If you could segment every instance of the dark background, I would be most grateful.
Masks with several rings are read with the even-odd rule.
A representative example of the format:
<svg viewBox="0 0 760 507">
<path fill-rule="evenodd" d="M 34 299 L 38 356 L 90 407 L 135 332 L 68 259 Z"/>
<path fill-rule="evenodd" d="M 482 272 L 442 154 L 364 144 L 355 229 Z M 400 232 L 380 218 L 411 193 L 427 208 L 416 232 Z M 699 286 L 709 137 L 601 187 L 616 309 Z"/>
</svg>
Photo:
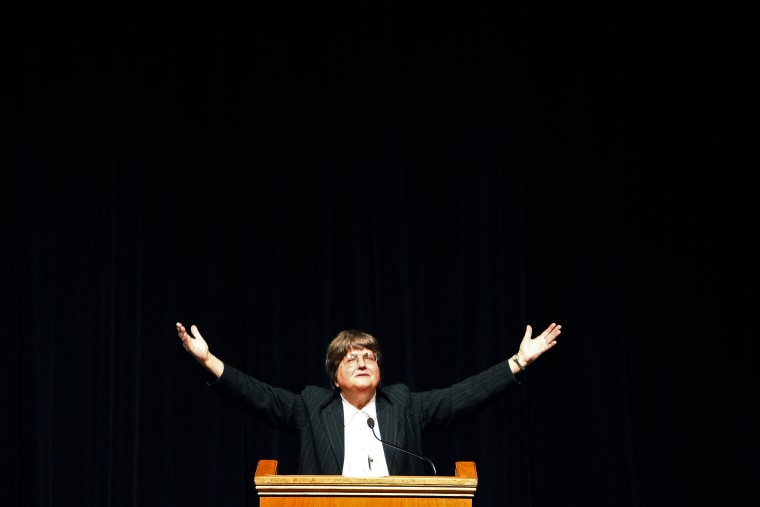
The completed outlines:
<svg viewBox="0 0 760 507">
<path fill-rule="evenodd" d="M 384 383 L 407 382 L 416 391 L 446 386 L 514 354 L 528 323 L 539 333 L 552 321 L 564 325 L 558 346 L 528 369 L 522 383 L 467 423 L 427 436 L 425 451 L 443 475 L 453 475 L 454 461 L 476 461 L 479 480 L 474 506 L 689 505 L 715 499 L 725 506 L 757 503 L 757 419 L 747 387 L 756 383 L 749 332 L 729 337 L 721 317 L 721 169 L 712 163 L 720 61 L 709 25 L 698 30 L 683 13 L 553 11 L 552 15 L 469 4 L 448 10 L 435 3 L 332 6 L 260 3 L 246 12 L 151 16 L 117 11 L 88 20 L 69 13 L 25 17 L 10 31 L 3 108 L 13 124 L 5 149 L 6 263 L 6 405 L 4 505 L 257 506 L 253 477 L 258 459 L 278 459 L 281 473 L 296 473 L 296 437 L 270 429 L 216 397 L 205 385 L 203 371 L 182 349 L 173 323 L 197 324 L 218 357 L 272 384 L 297 391 L 307 384 L 326 385 L 323 350 L 336 332 L 353 326 L 375 334 L 384 346 Z"/>
</svg>

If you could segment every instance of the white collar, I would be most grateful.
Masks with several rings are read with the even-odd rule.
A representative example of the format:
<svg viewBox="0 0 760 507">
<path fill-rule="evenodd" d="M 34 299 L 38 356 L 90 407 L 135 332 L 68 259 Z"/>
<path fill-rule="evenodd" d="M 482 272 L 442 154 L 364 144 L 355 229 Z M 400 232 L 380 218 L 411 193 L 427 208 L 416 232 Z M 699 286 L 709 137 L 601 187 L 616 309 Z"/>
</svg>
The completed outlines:
<svg viewBox="0 0 760 507">
<path fill-rule="evenodd" d="M 349 426 L 354 418 L 358 413 L 362 413 L 367 418 L 372 418 L 376 420 L 376 406 L 375 401 L 376 397 L 376 393 L 363 409 L 358 409 L 349 402 L 346 399 L 341 392 L 341 397 L 343 405 L 344 421 L 344 426 Z"/>
</svg>

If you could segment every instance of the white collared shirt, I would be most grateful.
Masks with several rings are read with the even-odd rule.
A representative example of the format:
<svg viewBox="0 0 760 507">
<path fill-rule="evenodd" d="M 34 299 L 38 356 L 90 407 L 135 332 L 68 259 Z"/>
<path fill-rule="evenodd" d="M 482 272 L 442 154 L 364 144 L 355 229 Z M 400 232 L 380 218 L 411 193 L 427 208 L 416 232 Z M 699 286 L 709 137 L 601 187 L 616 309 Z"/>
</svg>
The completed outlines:
<svg viewBox="0 0 760 507">
<path fill-rule="evenodd" d="M 345 452 L 342 475 L 350 477 L 377 477 L 389 475 L 382 442 L 377 439 L 381 438 L 380 429 L 377 422 L 375 396 L 361 411 L 352 405 L 341 395 L 343 403 Z M 374 430 L 377 438 L 373 435 L 372 429 L 368 426 L 367 421 L 370 416 L 375 422 Z"/>
</svg>

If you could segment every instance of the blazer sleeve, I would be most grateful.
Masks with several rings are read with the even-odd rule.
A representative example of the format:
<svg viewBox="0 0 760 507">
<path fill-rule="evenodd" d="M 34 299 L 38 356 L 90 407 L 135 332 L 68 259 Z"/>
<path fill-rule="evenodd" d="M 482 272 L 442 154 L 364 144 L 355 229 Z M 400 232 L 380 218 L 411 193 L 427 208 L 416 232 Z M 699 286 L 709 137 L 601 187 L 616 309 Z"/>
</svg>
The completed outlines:
<svg viewBox="0 0 760 507">
<path fill-rule="evenodd" d="M 215 381 L 208 384 L 213 391 L 230 403 L 251 413 L 267 424 L 275 428 L 289 430 L 296 430 L 300 418 L 296 415 L 297 407 L 302 406 L 299 394 L 280 388 L 276 388 L 225 363 L 223 374 Z"/>
<path fill-rule="evenodd" d="M 469 418 L 489 405 L 512 385 L 520 383 L 512 372 L 507 359 L 482 372 L 472 376 L 447 388 L 411 393 L 411 403 L 421 429 L 426 430 L 446 428 L 451 425 Z"/>
</svg>

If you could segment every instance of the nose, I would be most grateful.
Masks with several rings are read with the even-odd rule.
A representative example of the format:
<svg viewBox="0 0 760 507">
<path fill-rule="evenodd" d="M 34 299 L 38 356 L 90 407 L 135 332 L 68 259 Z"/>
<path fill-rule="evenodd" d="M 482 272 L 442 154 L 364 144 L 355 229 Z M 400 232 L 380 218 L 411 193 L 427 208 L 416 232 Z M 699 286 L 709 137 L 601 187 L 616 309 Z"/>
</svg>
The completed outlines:
<svg viewBox="0 0 760 507">
<path fill-rule="evenodd" d="M 366 368 L 367 362 L 368 364 L 367 358 L 363 355 L 359 355 L 357 359 L 358 359 L 358 361 L 357 366 L 361 368 Z"/>
</svg>

